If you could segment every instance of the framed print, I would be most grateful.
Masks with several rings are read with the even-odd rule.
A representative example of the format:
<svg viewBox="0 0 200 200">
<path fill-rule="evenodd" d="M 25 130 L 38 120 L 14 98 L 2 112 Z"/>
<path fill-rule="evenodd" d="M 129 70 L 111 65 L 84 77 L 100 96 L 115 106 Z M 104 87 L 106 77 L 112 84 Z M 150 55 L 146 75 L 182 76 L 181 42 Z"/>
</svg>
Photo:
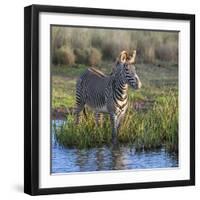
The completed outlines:
<svg viewBox="0 0 200 200">
<path fill-rule="evenodd" d="M 190 14 L 182 14 L 86 8 L 33 5 L 25 8 L 24 47 L 25 53 L 24 60 L 25 78 L 24 85 L 25 89 L 24 138 L 24 192 L 32 195 L 83 192 L 132 189 L 195 185 L 195 16 Z"/>
</svg>

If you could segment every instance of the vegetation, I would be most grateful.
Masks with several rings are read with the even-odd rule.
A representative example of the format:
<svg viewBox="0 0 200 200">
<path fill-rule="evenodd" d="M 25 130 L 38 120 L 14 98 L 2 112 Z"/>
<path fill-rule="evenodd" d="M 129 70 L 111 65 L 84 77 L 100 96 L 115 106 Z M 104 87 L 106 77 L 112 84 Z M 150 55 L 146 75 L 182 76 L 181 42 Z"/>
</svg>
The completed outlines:
<svg viewBox="0 0 200 200">
<path fill-rule="evenodd" d="M 60 143 L 68 147 L 87 148 L 111 144 L 111 130 L 110 121 L 105 114 L 102 126 L 98 127 L 95 124 L 94 116 L 91 110 L 87 109 L 87 120 L 83 116 L 81 122 L 77 127 L 75 124 L 75 117 L 71 111 L 75 106 L 75 89 L 76 79 L 90 66 L 94 66 L 98 68 L 106 74 L 110 73 L 117 57 L 122 50 L 132 51 L 137 49 L 136 64 L 136 70 L 144 87 L 137 91 L 133 91 L 130 87 L 128 94 L 129 98 L 129 107 L 124 120 L 118 134 L 118 139 L 120 143 L 133 145 L 138 149 L 145 149 L 158 148 L 164 145 L 169 151 L 178 151 L 178 32 L 172 32 L 147 31 L 135 30 L 120 30 L 64 27 L 51 26 L 51 64 L 52 86 L 52 117 L 59 119 L 56 114 L 56 118 L 53 113 L 63 112 L 64 118 L 63 124 L 58 126 L 53 122 L 53 128 Z"/>
<path fill-rule="evenodd" d="M 165 145 L 167 149 L 174 151 L 178 151 L 178 92 L 177 90 L 178 68 L 174 66 L 160 67 L 153 65 L 136 64 L 136 68 L 137 72 L 144 86 L 140 90 L 134 91 L 129 87 L 129 108 L 123 123 L 119 131 L 118 139 L 120 143 L 134 144 L 137 149 L 146 149 L 157 148 Z M 74 124 L 75 116 L 72 114 L 66 114 L 66 118 L 62 126 L 57 127 L 55 123 L 53 126 L 58 139 L 61 144 L 71 147 L 85 148 L 105 145 L 109 145 L 111 142 L 111 129 L 110 122 L 107 115 L 104 116 L 102 127 L 96 127 L 93 113 L 87 108 L 87 120 L 83 117 L 78 127 Z M 52 108 L 56 110 L 61 108 L 65 109 L 68 108 L 75 107 L 75 88 L 76 78 L 87 68 L 83 64 L 75 67 L 64 67 L 52 68 L 52 72 L 54 75 L 52 77 Z M 106 64 L 100 69 L 106 73 L 110 73 L 110 66 Z"/>
<path fill-rule="evenodd" d="M 52 26 L 52 62 L 55 67 L 61 66 L 66 67 L 74 64 L 95 65 L 100 65 L 104 62 L 114 61 L 122 50 L 132 51 L 133 49 L 137 50 L 136 62 L 139 63 L 160 64 L 160 62 L 169 62 L 173 63 L 177 65 L 178 61 L 178 33 L 176 32 L 143 31 L 139 30 L 120 30 L 84 28 L 79 28 Z"/>
</svg>

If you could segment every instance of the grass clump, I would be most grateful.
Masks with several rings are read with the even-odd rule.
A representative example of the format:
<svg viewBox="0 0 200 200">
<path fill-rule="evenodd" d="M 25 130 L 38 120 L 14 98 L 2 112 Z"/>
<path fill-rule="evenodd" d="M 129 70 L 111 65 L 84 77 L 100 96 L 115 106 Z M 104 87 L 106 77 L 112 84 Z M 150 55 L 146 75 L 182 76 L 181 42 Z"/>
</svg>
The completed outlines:
<svg viewBox="0 0 200 200">
<path fill-rule="evenodd" d="M 168 150 L 174 151 L 178 151 L 178 97 L 177 92 L 169 91 L 168 94 L 161 95 L 156 98 L 154 103 L 152 107 L 147 110 L 143 111 L 137 111 L 130 107 L 127 112 L 124 120 L 119 130 L 118 135 L 118 140 L 120 144 L 131 144 L 135 145 L 136 149 L 144 149 L 146 150 L 154 148 L 158 148 L 164 145 Z M 103 121 L 102 126 L 96 126 L 94 116 L 92 112 L 88 112 L 88 116 L 87 119 L 82 118 L 80 125 L 75 125 L 75 115 L 68 115 L 67 118 L 66 123 L 59 127 L 56 127 L 56 135 L 58 140 L 62 145 L 70 147 L 85 148 L 102 146 L 111 144 L 111 127 L 109 118 L 106 114 Z"/>
</svg>

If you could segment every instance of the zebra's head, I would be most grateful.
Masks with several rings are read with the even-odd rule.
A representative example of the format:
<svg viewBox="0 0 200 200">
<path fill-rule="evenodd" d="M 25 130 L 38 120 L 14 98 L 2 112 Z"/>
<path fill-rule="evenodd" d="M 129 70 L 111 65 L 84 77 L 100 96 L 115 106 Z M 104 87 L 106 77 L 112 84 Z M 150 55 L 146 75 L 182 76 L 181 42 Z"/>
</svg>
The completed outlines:
<svg viewBox="0 0 200 200">
<path fill-rule="evenodd" d="M 127 84 L 129 84 L 132 88 L 137 89 L 141 88 L 142 84 L 136 72 L 135 65 L 134 65 L 136 54 L 136 50 L 134 50 L 132 56 L 128 56 L 130 55 L 125 51 L 122 51 L 120 54 L 116 67 L 120 70 L 120 72 L 123 77 L 123 78 Z"/>
</svg>

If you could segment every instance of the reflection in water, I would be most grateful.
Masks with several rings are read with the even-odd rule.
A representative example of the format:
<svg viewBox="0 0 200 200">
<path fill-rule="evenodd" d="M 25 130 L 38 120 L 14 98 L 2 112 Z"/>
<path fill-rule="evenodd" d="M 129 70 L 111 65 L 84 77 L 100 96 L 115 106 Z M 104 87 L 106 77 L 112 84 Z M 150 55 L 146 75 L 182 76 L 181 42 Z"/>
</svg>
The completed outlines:
<svg viewBox="0 0 200 200">
<path fill-rule="evenodd" d="M 97 171 L 117 170 L 138 169 L 161 168 L 178 167 L 178 159 L 176 154 L 170 154 L 163 149 L 156 150 L 150 151 L 141 151 L 139 152 L 135 151 L 134 147 L 126 146 L 111 147 L 107 147 L 84 149 L 80 150 L 75 148 L 66 148 L 58 144 L 53 134 L 52 135 L 52 148 L 51 171 L 53 173 L 80 172 Z"/>
</svg>

